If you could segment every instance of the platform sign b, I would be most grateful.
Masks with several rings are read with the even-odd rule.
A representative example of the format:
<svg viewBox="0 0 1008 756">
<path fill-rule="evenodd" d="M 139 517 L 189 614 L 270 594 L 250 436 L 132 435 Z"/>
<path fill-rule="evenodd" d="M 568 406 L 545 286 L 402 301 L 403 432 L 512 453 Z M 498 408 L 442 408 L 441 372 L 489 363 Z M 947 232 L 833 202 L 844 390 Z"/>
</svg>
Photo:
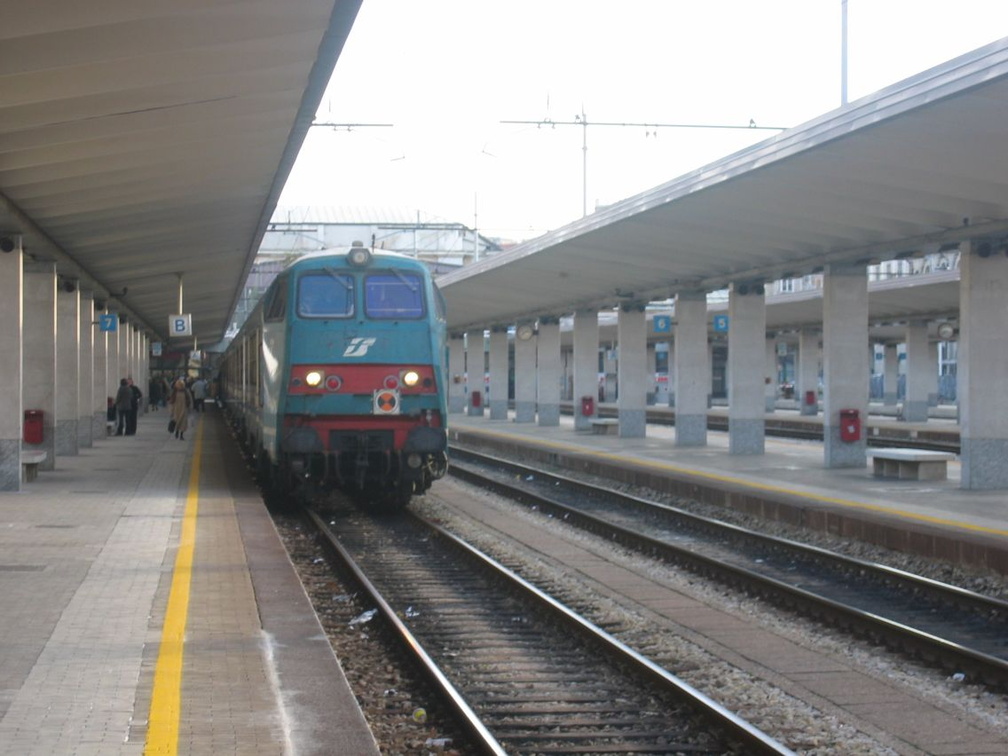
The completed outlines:
<svg viewBox="0 0 1008 756">
<path fill-rule="evenodd" d="M 171 337 L 192 336 L 191 314 L 178 314 L 169 316 L 169 333 Z"/>
</svg>

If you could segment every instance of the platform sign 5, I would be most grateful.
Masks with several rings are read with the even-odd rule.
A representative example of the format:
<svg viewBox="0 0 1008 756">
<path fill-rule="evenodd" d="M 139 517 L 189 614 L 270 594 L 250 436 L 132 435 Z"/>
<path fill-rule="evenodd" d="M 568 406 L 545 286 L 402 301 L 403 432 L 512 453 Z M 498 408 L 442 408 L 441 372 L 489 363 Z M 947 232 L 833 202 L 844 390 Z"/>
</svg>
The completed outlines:
<svg viewBox="0 0 1008 756">
<path fill-rule="evenodd" d="M 103 332 L 116 332 L 117 330 L 118 316 L 114 313 L 109 314 L 99 314 L 99 320 L 100 330 Z"/>
<path fill-rule="evenodd" d="M 171 337 L 192 336 L 191 314 L 178 314 L 169 316 L 169 332 Z"/>
<path fill-rule="evenodd" d="M 713 318 L 713 330 L 716 332 L 728 332 L 729 328 L 729 317 L 726 315 L 715 315 Z"/>
<path fill-rule="evenodd" d="M 671 333 L 671 317 L 666 315 L 656 315 L 653 320 L 654 333 Z"/>
</svg>

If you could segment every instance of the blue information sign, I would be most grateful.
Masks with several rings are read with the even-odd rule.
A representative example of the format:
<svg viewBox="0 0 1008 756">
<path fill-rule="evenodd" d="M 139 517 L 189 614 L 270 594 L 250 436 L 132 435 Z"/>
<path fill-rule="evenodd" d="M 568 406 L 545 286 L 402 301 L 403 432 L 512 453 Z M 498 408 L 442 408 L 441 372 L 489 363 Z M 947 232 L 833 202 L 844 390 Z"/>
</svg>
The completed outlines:
<svg viewBox="0 0 1008 756">
<path fill-rule="evenodd" d="M 118 316 L 113 313 L 111 314 L 100 314 L 99 317 L 100 330 L 103 332 L 116 332 L 117 330 Z"/>
<path fill-rule="evenodd" d="M 713 330 L 716 332 L 728 332 L 729 328 L 729 317 L 726 315 L 715 315 L 713 318 Z"/>
<path fill-rule="evenodd" d="M 666 315 L 660 315 L 653 318 L 654 333 L 667 333 L 671 332 L 671 317 Z"/>
</svg>

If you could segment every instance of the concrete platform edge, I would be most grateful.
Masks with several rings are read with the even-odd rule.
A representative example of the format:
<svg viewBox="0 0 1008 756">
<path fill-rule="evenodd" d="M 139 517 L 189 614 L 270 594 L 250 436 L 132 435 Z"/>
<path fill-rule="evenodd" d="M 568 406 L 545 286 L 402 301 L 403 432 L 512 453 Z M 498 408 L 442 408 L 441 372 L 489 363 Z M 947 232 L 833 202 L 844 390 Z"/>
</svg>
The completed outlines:
<svg viewBox="0 0 1008 756">
<path fill-rule="evenodd" d="M 312 754 L 378 754 L 379 750 L 333 650 L 258 492 L 236 490 L 235 506 L 264 634 L 265 651 L 275 670 L 293 753 L 305 756 Z M 285 647 L 298 648 L 298 654 L 284 654 Z"/>
</svg>

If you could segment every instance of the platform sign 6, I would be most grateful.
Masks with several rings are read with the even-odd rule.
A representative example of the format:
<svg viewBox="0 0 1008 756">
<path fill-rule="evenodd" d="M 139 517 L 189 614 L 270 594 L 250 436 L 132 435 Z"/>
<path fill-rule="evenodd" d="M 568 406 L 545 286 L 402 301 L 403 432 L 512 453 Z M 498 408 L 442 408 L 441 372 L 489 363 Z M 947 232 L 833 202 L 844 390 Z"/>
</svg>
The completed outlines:
<svg viewBox="0 0 1008 756">
<path fill-rule="evenodd" d="M 114 313 L 109 314 L 99 314 L 99 320 L 100 330 L 103 332 L 116 332 L 117 330 L 118 316 Z"/>
<path fill-rule="evenodd" d="M 671 317 L 667 315 L 656 315 L 653 319 L 653 327 L 655 333 L 671 333 Z"/>
<path fill-rule="evenodd" d="M 171 337 L 192 336 L 191 314 L 178 314 L 169 316 L 169 332 Z"/>
</svg>

